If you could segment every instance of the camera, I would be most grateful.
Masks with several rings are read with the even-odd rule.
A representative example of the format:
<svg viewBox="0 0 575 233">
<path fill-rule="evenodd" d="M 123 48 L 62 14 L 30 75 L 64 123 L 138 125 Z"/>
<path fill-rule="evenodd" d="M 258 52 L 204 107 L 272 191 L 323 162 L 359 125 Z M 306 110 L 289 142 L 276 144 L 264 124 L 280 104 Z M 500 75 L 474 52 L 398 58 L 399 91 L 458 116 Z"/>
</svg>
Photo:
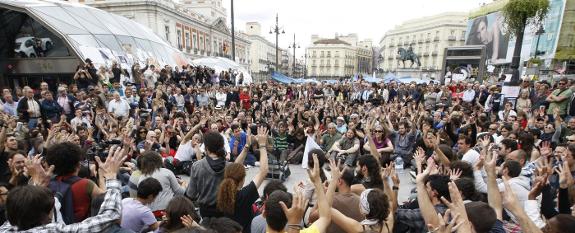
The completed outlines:
<svg viewBox="0 0 575 233">
<path fill-rule="evenodd" d="M 113 145 L 117 145 L 121 146 L 122 142 L 119 140 L 108 140 L 110 141 L 105 141 L 98 143 L 94 143 L 86 152 L 87 157 L 90 161 L 94 161 L 96 156 L 100 157 L 100 159 L 105 160 L 107 157 L 109 153 L 109 148 Z"/>
</svg>

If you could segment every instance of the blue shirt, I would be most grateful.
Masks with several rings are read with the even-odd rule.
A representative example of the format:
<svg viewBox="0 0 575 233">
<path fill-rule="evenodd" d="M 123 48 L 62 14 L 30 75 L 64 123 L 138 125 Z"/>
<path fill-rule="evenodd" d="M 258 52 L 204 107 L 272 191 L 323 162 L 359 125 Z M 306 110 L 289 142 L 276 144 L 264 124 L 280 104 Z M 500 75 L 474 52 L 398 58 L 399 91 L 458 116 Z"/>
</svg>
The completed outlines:
<svg viewBox="0 0 575 233">
<path fill-rule="evenodd" d="M 14 101 L 13 100 L 13 104 L 11 104 L 7 103 L 7 102 L 3 104 L 4 110 L 5 113 L 10 115 L 13 116 L 17 116 L 17 108 L 18 102 Z"/>
<path fill-rule="evenodd" d="M 239 140 L 237 148 L 237 154 L 234 154 L 234 144 L 238 139 L 233 135 L 230 137 L 229 144 L 231 152 L 234 155 L 239 155 L 246 144 L 247 142 L 247 134 L 244 132 L 240 132 Z"/>
</svg>

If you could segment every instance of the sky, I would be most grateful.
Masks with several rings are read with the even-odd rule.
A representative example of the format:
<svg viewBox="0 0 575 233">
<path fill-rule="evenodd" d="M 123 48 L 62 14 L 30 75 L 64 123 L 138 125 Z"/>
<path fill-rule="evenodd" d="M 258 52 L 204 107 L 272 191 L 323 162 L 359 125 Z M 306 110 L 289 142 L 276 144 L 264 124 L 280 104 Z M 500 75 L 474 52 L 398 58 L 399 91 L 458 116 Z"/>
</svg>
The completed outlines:
<svg viewBox="0 0 575 233">
<path fill-rule="evenodd" d="M 336 32 L 340 34 L 357 33 L 360 40 L 371 38 L 376 46 L 385 33 L 385 32 L 407 20 L 448 12 L 467 12 L 478 7 L 483 3 L 491 2 L 493 0 L 351 0 L 234 0 L 235 30 L 245 31 L 245 23 L 256 21 L 262 25 L 262 33 L 270 42 L 275 42 L 275 35 L 269 33 L 270 29 L 275 23 L 275 14 L 279 14 L 279 25 L 284 28 L 285 33 L 279 36 L 279 46 L 286 49 L 293 41 L 293 35 L 296 34 L 296 42 L 301 48 L 296 50 L 296 58 L 299 59 L 304 53 L 304 48 L 310 44 L 310 38 L 313 33 L 320 36 L 333 38 Z M 230 8 L 231 0 L 222 0 L 228 14 L 228 24 L 230 24 Z"/>
</svg>

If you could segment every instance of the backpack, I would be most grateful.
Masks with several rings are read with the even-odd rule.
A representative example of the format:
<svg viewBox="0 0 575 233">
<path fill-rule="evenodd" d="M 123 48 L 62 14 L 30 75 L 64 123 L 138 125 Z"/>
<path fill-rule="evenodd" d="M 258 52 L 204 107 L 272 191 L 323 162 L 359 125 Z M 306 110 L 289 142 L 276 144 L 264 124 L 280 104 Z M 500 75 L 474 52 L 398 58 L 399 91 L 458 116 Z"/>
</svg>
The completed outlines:
<svg viewBox="0 0 575 233">
<path fill-rule="evenodd" d="M 63 221 L 68 225 L 76 222 L 75 219 L 74 212 L 73 195 L 71 190 L 71 186 L 78 181 L 83 179 L 77 176 L 73 176 L 68 178 L 62 179 L 52 178 L 49 184 L 49 188 L 61 204 L 62 206 L 60 211 L 62 215 Z M 55 217 L 54 221 L 57 221 L 56 216 L 58 215 L 54 213 Z"/>
</svg>

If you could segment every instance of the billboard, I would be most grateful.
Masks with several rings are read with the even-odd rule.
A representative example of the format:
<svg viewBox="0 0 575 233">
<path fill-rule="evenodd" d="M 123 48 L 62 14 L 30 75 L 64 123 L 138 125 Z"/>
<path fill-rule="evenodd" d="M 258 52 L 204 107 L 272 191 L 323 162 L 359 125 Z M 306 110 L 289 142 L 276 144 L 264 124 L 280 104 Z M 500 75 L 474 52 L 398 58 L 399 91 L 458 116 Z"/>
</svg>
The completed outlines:
<svg viewBox="0 0 575 233">
<path fill-rule="evenodd" d="M 508 50 L 511 54 L 513 50 L 509 50 L 509 35 L 503 29 L 503 18 L 500 12 L 496 12 L 486 15 L 477 17 L 469 20 L 466 33 L 466 45 L 484 45 L 486 48 L 486 56 L 489 63 L 504 63 L 507 57 Z"/>
<path fill-rule="evenodd" d="M 486 45 L 487 62 L 490 64 L 502 64 L 511 62 L 515 45 L 515 37 L 510 37 L 508 33 L 504 30 L 503 21 L 503 17 L 500 11 L 482 15 L 468 20 L 466 35 L 466 45 Z M 546 66 L 549 66 L 554 57 L 558 40 L 566 2 L 565 0 L 549 0 L 550 4 L 550 9 L 543 23 L 545 33 L 539 35 L 535 35 L 538 29 L 529 27 L 525 28 L 521 54 L 521 61 L 525 61 L 536 55 L 536 51 L 539 51 L 538 57 L 544 60 Z"/>
</svg>

